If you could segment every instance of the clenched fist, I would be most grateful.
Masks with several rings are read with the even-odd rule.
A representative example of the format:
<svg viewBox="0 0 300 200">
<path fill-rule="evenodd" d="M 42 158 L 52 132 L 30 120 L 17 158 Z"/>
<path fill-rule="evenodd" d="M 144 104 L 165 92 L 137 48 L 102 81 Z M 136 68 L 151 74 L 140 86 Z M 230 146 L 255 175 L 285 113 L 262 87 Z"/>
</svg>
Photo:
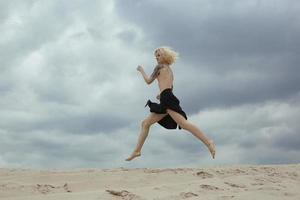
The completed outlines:
<svg viewBox="0 0 300 200">
<path fill-rule="evenodd" d="M 140 65 L 136 68 L 138 69 L 136 70 L 141 72 L 143 69 L 141 65 Z"/>
</svg>

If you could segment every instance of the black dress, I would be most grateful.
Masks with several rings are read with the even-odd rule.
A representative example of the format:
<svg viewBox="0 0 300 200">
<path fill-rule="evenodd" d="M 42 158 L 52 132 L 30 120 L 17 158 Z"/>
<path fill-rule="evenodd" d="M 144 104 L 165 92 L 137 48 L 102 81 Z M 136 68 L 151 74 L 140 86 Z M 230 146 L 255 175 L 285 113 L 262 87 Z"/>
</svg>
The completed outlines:
<svg viewBox="0 0 300 200">
<path fill-rule="evenodd" d="M 173 88 L 167 88 L 160 93 L 160 103 L 154 103 L 149 100 L 148 101 L 146 105 L 147 106 L 148 105 L 150 109 L 150 113 L 151 112 L 159 114 L 167 114 L 166 109 L 170 109 L 180 114 L 186 119 L 187 119 L 187 117 L 185 113 L 182 109 L 180 105 L 180 102 L 177 97 L 173 94 L 172 89 Z M 168 114 L 158 122 L 159 124 L 167 129 L 175 129 L 177 128 L 177 124 L 172 118 L 169 114 Z M 158 65 L 154 70 L 151 76 L 152 78 L 156 78 L 162 66 Z M 181 129 L 180 125 L 179 127 L 178 125 L 179 129 Z"/>
<path fill-rule="evenodd" d="M 146 105 L 148 105 L 150 109 L 150 113 L 151 112 L 159 114 L 163 114 L 167 113 L 166 110 L 166 109 L 170 109 L 180 114 L 186 119 L 187 119 L 187 117 L 185 113 L 180 106 L 180 102 L 177 98 L 173 93 L 171 88 L 168 88 L 161 92 L 160 97 L 160 104 L 156 103 L 154 103 L 149 100 L 148 101 Z M 177 124 L 172 118 L 169 114 L 168 114 L 158 122 L 159 124 L 167 129 L 175 129 L 177 128 Z M 178 125 L 179 129 L 181 129 L 180 125 L 179 127 Z"/>
</svg>

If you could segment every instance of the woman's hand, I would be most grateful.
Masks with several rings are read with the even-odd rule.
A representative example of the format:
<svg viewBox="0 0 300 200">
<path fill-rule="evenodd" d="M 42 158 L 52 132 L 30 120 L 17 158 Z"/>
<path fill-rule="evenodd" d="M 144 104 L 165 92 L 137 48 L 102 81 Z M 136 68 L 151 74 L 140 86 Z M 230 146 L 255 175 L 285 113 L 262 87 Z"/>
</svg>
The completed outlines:
<svg viewBox="0 0 300 200">
<path fill-rule="evenodd" d="M 154 78 L 152 77 L 149 78 L 146 74 L 142 66 L 140 65 L 138 65 L 137 70 L 138 71 L 140 72 L 144 79 L 147 84 L 151 84 L 154 80 Z"/>
<path fill-rule="evenodd" d="M 137 70 L 138 71 L 142 72 L 143 69 L 141 65 L 138 65 Z"/>
</svg>

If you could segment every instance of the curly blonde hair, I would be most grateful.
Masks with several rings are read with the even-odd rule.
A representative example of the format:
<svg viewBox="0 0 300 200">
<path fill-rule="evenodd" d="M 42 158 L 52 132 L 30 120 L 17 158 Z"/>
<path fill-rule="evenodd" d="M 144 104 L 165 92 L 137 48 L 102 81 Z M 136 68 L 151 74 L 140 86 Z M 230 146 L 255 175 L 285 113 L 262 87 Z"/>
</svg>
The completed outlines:
<svg viewBox="0 0 300 200">
<path fill-rule="evenodd" d="M 160 47 L 156 49 L 155 48 L 154 55 L 159 51 L 161 54 L 162 58 L 164 61 L 165 62 L 170 65 L 174 63 L 175 63 L 175 62 L 178 58 L 179 57 L 179 53 L 175 52 L 172 48 L 165 46 L 161 46 L 163 47 Z"/>
</svg>

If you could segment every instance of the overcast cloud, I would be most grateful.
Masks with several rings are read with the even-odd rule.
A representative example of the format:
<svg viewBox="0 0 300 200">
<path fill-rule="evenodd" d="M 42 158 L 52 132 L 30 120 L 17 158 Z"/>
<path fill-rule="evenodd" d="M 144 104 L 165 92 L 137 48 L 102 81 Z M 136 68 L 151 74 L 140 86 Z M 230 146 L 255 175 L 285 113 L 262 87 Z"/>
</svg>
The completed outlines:
<svg viewBox="0 0 300 200">
<path fill-rule="evenodd" d="M 300 2 L 291 0 L 199 1 L 161 1 L 155 0 L 105 1 L 99 0 L 85 1 L 81 0 L 69 1 L 25 1 L 12 0 L 0 2 L 0 140 L 0 167 L 46 168 L 69 168 L 92 167 L 106 168 L 125 167 L 193 167 L 201 165 L 300 163 L 300 57 Z M 217 149 L 217 159 L 212 161 L 205 147 L 190 134 L 183 130 L 166 130 L 158 125 L 154 125 L 144 146 L 142 156 L 131 162 L 123 161 L 132 151 L 136 143 L 141 122 L 150 112 L 143 107 L 148 98 L 154 100 L 159 91 L 156 82 L 148 87 L 136 70 L 137 65 L 142 64 L 149 75 L 156 64 L 153 55 L 153 49 L 165 45 L 170 46 L 180 53 L 180 59 L 172 66 L 175 74 L 174 91 L 189 119 L 215 141 Z"/>
</svg>

